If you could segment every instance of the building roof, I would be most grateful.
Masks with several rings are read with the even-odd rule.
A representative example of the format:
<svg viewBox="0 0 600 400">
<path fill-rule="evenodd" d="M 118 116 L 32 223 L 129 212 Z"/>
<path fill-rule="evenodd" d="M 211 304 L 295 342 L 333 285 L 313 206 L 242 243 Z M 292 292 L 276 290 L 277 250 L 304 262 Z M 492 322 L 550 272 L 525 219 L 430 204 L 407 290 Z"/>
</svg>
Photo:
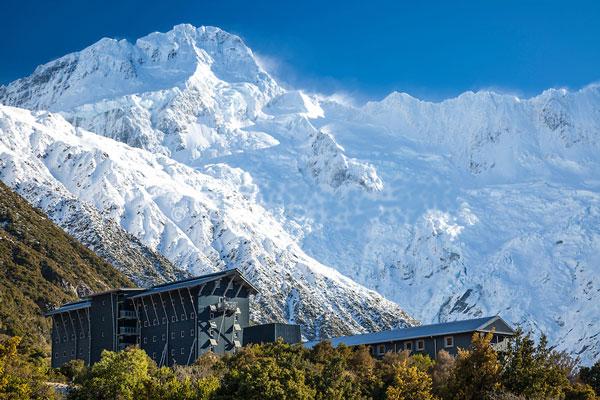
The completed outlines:
<svg viewBox="0 0 600 400">
<path fill-rule="evenodd" d="M 495 329 L 497 333 L 514 334 L 514 330 L 503 320 L 497 315 L 488 317 L 442 323 L 404 328 L 350 336 L 345 336 L 328 339 L 334 347 L 340 344 L 352 346 L 407 340 L 435 336 L 451 335 L 463 333 L 476 332 L 486 332 L 493 331 L 491 325 L 499 321 L 508 328 L 503 330 Z M 308 349 L 314 346 L 320 341 L 311 341 L 304 344 Z"/>
<path fill-rule="evenodd" d="M 250 290 L 254 294 L 258 293 L 258 289 L 253 285 L 244 277 L 238 268 L 227 270 L 200 276 L 154 286 L 149 288 L 142 292 L 130 297 L 132 298 L 136 298 L 174 290 L 193 287 L 227 277 L 238 277 Z"/>
<path fill-rule="evenodd" d="M 50 316 L 66 312 L 73 311 L 81 309 L 89 308 L 91 305 L 91 301 L 86 299 L 87 300 L 80 300 L 75 302 L 67 303 L 60 307 L 54 310 L 45 313 L 45 316 Z"/>
</svg>

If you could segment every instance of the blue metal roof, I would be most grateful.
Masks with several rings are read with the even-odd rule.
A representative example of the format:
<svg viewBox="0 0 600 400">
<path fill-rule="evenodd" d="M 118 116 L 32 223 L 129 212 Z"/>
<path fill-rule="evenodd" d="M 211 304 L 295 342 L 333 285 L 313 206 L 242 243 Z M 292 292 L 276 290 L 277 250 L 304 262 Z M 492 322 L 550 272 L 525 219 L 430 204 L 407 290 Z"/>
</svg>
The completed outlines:
<svg viewBox="0 0 600 400">
<path fill-rule="evenodd" d="M 233 275 L 237 275 L 254 293 L 258 293 L 258 290 L 248 281 L 244 277 L 238 269 L 232 269 L 187 279 L 175 282 L 158 285 L 151 287 L 139 294 L 131 296 L 130 298 L 137 298 L 150 295 L 186 288 L 198 286 L 221 278 Z"/>
<path fill-rule="evenodd" d="M 481 332 L 489 331 L 486 327 L 496 321 L 501 320 L 505 323 L 499 316 L 492 316 L 488 317 L 442 323 L 390 330 L 364 334 L 349 336 L 345 336 L 328 339 L 334 347 L 342 343 L 348 346 L 353 346 L 407 340 L 426 337 L 448 335 L 480 331 Z M 311 348 L 321 341 L 311 341 L 304 344 L 305 347 Z M 515 332 L 511 330 L 511 332 L 502 332 L 504 333 L 511 334 Z"/>
<path fill-rule="evenodd" d="M 46 316 L 50 316 L 66 312 L 73 311 L 81 309 L 89 308 L 91 305 L 91 301 L 87 300 L 83 300 L 85 301 L 80 301 L 69 303 L 66 304 L 54 310 L 50 311 L 45 314 Z"/>
</svg>

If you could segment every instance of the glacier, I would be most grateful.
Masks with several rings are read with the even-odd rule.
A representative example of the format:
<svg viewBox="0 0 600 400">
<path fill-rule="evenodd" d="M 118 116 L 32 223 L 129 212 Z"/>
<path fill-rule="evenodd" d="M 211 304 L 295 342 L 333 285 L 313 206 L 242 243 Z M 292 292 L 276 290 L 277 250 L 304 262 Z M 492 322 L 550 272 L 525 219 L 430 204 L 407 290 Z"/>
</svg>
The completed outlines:
<svg viewBox="0 0 600 400">
<path fill-rule="evenodd" d="M 153 33 L 132 43 L 106 38 L 89 47 L 38 67 L 31 75 L 0 88 L 0 103 L 33 111 L 3 107 L 2 120 L 15 126 L 3 129 L 4 152 L 0 148 L 2 180 L 56 192 L 90 206 L 182 270 L 196 273 L 218 268 L 240 267 L 272 291 L 261 299 L 256 319 L 272 317 L 301 323 L 306 337 L 381 329 L 416 321 L 433 322 L 496 314 L 533 332 L 546 332 L 552 344 L 590 363 L 600 355 L 599 177 L 600 85 L 591 85 L 580 90 L 550 89 L 529 99 L 487 91 L 471 92 L 440 102 L 425 102 L 404 93 L 393 93 L 382 100 L 354 106 L 329 96 L 282 88 L 263 68 L 241 38 L 213 27 L 177 26 L 167 33 Z M 39 134 L 27 137 L 28 144 L 16 150 L 6 143 L 30 132 L 16 127 L 43 126 L 45 144 L 41 147 Z M 49 182 L 32 182 L 25 170 L 31 166 Z M 272 307 L 274 315 L 263 314 Z"/>
</svg>

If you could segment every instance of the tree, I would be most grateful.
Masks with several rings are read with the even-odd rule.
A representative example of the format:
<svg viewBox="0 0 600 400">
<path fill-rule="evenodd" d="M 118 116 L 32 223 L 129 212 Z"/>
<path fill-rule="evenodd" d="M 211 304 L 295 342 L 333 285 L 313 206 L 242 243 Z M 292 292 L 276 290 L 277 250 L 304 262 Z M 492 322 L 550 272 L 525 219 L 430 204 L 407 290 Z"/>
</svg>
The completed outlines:
<svg viewBox="0 0 600 400">
<path fill-rule="evenodd" d="M 314 399 L 316 391 L 307 384 L 307 365 L 305 361 L 305 351 L 301 346 L 285 344 L 281 340 L 275 343 L 262 345 L 255 345 L 244 348 L 232 356 L 224 359 L 226 370 L 222 379 L 222 384 L 216 395 L 217 398 L 224 399 L 238 398 L 252 400 L 256 399 L 273 400 L 278 399 L 283 400 L 290 399 Z"/>
<path fill-rule="evenodd" d="M 494 334 L 490 333 L 483 335 L 476 333 L 473 334 L 471 346 L 468 350 L 459 349 L 448 387 L 449 392 L 452 399 L 463 400 L 478 400 L 483 399 L 490 393 L 494 392 L 500 388 L 500 365 L 498 361 L 497 354 L 490 344 Z"/>
<path fill-rule="evenodd" d="M 47 371 L 47 367 L 36 362 L 36 360 L 30 361 L 19 347 L 22 338 L 14 336 L 0 341 L 0 399 L 21 400 L 52 399 L 55 397 L 53 391 L 45 383 L 45 375 Z"/>
<path fill-rule="evenodd" d="M 445 399 L 451 397 L 449 389 L 449 386 L 454 367 L 454 357 L 444 350 L 440 350 L 437 355 L 437 359 L 431 373 L 432 379 L 432 391 L 437 396 Z"/>
<path fill-rule="evenodd" d="M 545 336 L 540 337 L 540 342 L 536 345 L 530 333 L 524 335 L 522 331 L 518 331 L 516 336 L 510 341 L 507 351 L 502 358 L 502 367 L 501 379 L 503 386 L 509 391 L 517 395 L 522 395 L 531 399 L 539 399 L 558 398 L 562 396 L 564 390 L 570 386 L 568 376 L 572 369 L 572 364 L 566 355 L 549 349 Z"/>
<path fill-rule="evenodd" d="M 88 369 L 83 360 L 77 359 L 75 360 L 71 360 L 64 364 L 60 368 L 60 373 L 66 377 L 70 383 L 79 384 L 84 380 L 87 373 L 88 373 Z"/>
<path fill-rule="evenodd" d="M 395 371 L 393 383 L 386 388 L 386 399 L 391 400 L 431 400 L 435 398 L 431 392 L 432 384 L 431 377 L 424 371 L 420 370 L 417 366 L 413 366 L 406 360 L 395 367 Z"/>
<path fill-rule="evenodd" d="M 156 364 L 148 357 L 144 351 L 137 348 L 129 348 L 121 352 L 102 351 L 101 360 L 94 364 L 80 386 L 70 394 L 70 399 L 103 400 L 133 400 L 145 397 L 146 390 L 151 383 L 151 374 L 156 368 Z"/>
<path fill-rule="evenodd" d="M 566 387 L 564 391 L 564 396 L 565 394 L 564 400 L 593 400 L 597 399 L 596 394 L 594 390 L 590 385 L 578 383 L 576 383 L 571 386 Z"/>
<path fill-rule="evenodd" d="M 579 372 L 579 378 L 582 382 L 591 386 L 599 397 L 600 395 L 600 360 L 591 367 L 582 367 Z"/>
</svg>

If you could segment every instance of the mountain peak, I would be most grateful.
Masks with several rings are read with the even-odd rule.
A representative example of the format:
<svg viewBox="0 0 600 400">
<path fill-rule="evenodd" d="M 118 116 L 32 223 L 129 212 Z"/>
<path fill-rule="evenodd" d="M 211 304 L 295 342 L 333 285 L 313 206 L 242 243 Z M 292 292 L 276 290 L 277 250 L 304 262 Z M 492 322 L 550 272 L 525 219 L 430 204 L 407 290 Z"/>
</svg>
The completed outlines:
<svg viewBox="0 0 600 400">
<path fill-rule="evenodd" d="M 67 111 L 84 104 L 95 103 L 104 99 L 146 92 L 186 87 L 193 77 L 196 85 L 215 85 L 222 81 L 228 84 L 247 84 L 256 86 L 260 90 L 273 91 L 278 87 L 270 76 L 260 67 L 252 52 L 239 37 L 215 27 L 203 26 L 197 28 L 188 24 L 182 24 L 165 33 L 155 32 L 138 39 L 133 44 L 126 40 L 104 38 L 84 49 L 67 55 L 38 67 L 30 76 L 11 83 L 0 91 L 0 101 L 5 104 L 19 106 L 31 109 L 48 109 L 54 111 Z"/>
</svg>

